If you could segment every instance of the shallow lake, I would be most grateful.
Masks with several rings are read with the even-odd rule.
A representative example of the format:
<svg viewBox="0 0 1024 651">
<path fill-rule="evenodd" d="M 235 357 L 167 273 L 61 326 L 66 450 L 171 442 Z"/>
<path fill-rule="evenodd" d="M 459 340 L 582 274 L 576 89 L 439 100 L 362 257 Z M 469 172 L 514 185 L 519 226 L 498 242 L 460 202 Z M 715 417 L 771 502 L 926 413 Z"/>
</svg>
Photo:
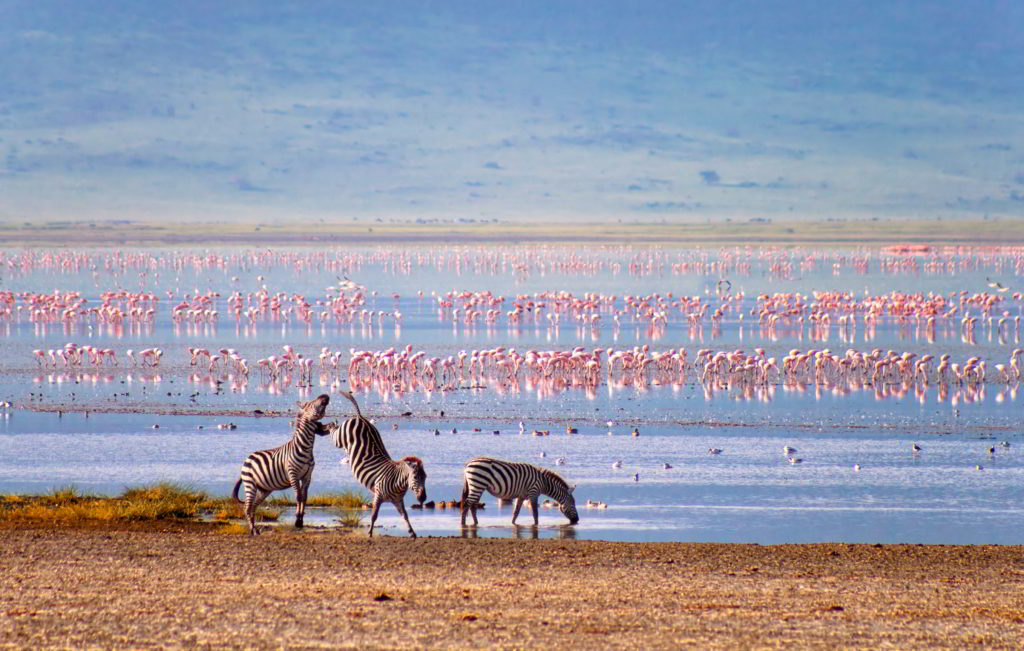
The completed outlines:
<svg viewBox="0 0 1024 651">
<path fill-rule="evenodd" d="M 575 485 L 581 523 L 569 528 L 556 509 L 541 509 L 539 530 L 511 526 L 512 510 L 488 496 L 477 535 L 772 543 L 817 541 L 1024 544 L 1023 411 L 1017 382 L 1000 380 L 994 372 L 1020 345 L 1020 294 L 994 292 L 993 279 L 1017 288 L 1024 268 L 1019 251 L 941 251 L 913 259 L 872 251 L 576 249 L 561 247 L 363 249 L 343 252 L 218 250 L 117 252 L 3 252 L 7 270 L 0 290 L 37 293 L 80 291 L 87 307 L 103 304 L 103 292 L 122 290 L 160 295 L 151 320 L 111 323 L 88 313 L 70 320 L 36 317 L 20 295 L 0 324 L 0 397 L 14 405 L 0 412 L 0 492 L 37 493 L 72 484 L 87 492 L 119 493 L 124 487 L 167 480 L 227 495 L 248 452 L 280 445 L 289 436 L 288 418 L 250 416 L 253 410 L 291 412 L 297 400 L 330 392 L 329 417 L 345 418 L 352 407 L 335 392 L 345 386 L 349 349 L 380 350 L 409 345 L 439 359 L 475 349 L 649 348 L 653 351 L 686 348 L 692 363 L 698 349 L 754 351 L 781 360 L 792 348 L 949 354 L 960 365 L 975 356 L 988 362 L 988 381 L 977 385 L 826 383 L 707 386 L 692 366 L 682 378 L 623 383 L 602 381 L 594 388 L 522 379 L 502 386 L 488 378 L 460 382 L 453 391 L 379 383 L 358 393 L 363 413 L 374 417 L 392 456 L 418 455 L 426 462 L 430 500 L 458 500 L 463 463 L 480 454 L 549 466 Z M 860 298 L 898 292 L 947 294 L 965 290 L 971 295 L 990 291 L 999 301 L 985 310 L 971 302 L 930 329 L 921 322 L 882 315 L 872 327 L 820 327 L 794 318 L 769 331 L 757 319 L 759 293 L 840 291 Z M 349 278 L 365 286 L 362 310 L 378 313 L 375 321 L 301 320 L 294 314 L 235 319 L 228 304 L 231 293 L 283 292 L 326 304 Z M 232 348 L 250 361 L 280 354 L 284 344 L 312 359 L 325 347 L 344 352 L 341 370 L 317 371 L 309 384 L 191 366 L 187 347 Z M 638 318 L 625 297 L 656 294 L 732 306 L 718 322 L 693 322 L 676 309 L 659 325 Z M 523 323 L 508 323 L 507 312 L 518 295 L 551 304 L 555 292 L 606 295 L 597 325 L 579 323 L 545 305 Z M 358 488 L 340 450 L 320 439 L 312 493 Z M 53 366 L 35 359 L 32 350 L 59 350 L 69 342 L 117 350 L 118 365 Z M 465 290 L 507 297 L 493 323 L 471 321 L 440 302 Z M 457 511 L 411 511 L 413 525 L 421 535 L 461 535 Z M 172 319 L 171 311 L 182 299 L 209 294 L 217 319 Z M 165 351 L 158 367 L 132 366 L 124 353 L 156 346 Z M 388 504 L 379 519 L 385 533 L 404 535 L 404 527 Z M 332 524 L 337 515 L 316 510 L 308 522 Z M 964 331 L 963 314 L 979 319 L 971 333 Z M 791 446 L 802 463 L 790 464 L 782 447 Z M 606 503 L 607 509 L 585 509 L 587 500 Z M 34 411 L 58 403 L 63 413 Z M 238 430 L 216 429 L 231 420 Z"/>
</svg>

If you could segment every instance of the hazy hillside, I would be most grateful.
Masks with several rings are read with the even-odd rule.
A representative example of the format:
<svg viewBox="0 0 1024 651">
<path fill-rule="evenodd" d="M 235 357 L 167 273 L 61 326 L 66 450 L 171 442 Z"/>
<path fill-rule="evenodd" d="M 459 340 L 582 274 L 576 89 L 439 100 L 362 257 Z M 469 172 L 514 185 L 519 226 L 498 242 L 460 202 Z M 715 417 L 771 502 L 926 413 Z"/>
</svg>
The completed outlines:
<svg viewBox="0 0 1024 651">
<path fill-rule="evenodd" d="M 6 0 L 0 14 L 0 220 L 286 218 L 664 220 L 1006 216 L 1024 215 L 1024 2 L 987 2 L 689 2 L 251 2 L 246 3 Z"/>
</svg>

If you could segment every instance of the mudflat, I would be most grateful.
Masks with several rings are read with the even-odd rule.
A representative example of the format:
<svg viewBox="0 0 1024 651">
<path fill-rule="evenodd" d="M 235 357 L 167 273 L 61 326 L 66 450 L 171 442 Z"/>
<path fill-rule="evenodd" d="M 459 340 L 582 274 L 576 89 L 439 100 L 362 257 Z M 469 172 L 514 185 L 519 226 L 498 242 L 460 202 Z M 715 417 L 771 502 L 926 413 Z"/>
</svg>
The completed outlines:
<svg viewBox="0 0 1024 651">
<path fill-rule="evenodd" d="M 528 221 L 480 223 L 449 222 L 423 225 L 408 219 L 369 223 L 329 218 L 325 221 L 226 221 L 204 222 L 176 219 L 149 222 L 125 220 L 115 222 L 57 221 L 32 223 L 0 222 L 0 237 L 7 246 L 51 247 L 56 242 L 75 242 L 77 246 L 216 246 L 225 245 L 274 246 L 363 246 L 396 245 L 404 246 L 493 245 L 547 245 L 560 246 L 584 244 L 680 246 L 857 246 L 863 245 L 882 246 L 916 243 L 937 246 L 1020 246 L 1024 241 L 1024 221 L 1011 219 L 881 220 L 795 220 L 791 221 L 749 220 L 738 218 L 734 220 L 629 223 Z"/>
<path fill-rule="evenodd" d="M 1019 648 L 1024 641 L 1024 546 L 770 545 L 602 542 L 598 541 L 381 537 L 368 540 L 364 532 L 279 529 L 254 538 L 218 532 L 213 526 L 194 524 L 121 525 L 111 527 L 41 528 L 5 525 L 0 531 L 0 645 L 7 647 L 375 647 L 720 648 L 781 647 Z"/>
</svg>

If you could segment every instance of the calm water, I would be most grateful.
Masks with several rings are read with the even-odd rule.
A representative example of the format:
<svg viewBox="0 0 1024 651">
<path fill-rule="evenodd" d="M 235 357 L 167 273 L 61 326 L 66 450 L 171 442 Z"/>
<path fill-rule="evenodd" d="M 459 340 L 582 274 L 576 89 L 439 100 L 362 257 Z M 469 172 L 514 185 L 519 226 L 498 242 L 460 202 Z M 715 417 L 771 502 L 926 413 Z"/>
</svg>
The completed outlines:
<svg viewBox="0 0 1024 651">
<path fill-rule="evenodd" d="M 0 397 L 16 406 L 0 413 L 0 491 L 36 493 L 71 484 L 93 492 L 116 493 L 126 486 L 169 480 L 226 495 L 247 452 L 281 444 L 288 437 L 288 419 L 104 413 L 128 405 L 181 410 L 291 410 L 296 400 L 344 387 L 345 372 L 317 374 L 311 387 L 210 373 L 190 367 L 187 346 L 232 347 L 249 360 L 278 354 L 285 344 L 314 359 L 322 346 L 346 351 L 406 346 L 440 357 L 479 348 L 555 349 L 648 346 L 654 351 L 672 348 L 728 350 L 761 348 L 780 360 L 791 348 L 882 349 L 949 355 L 958 363 L 977 355 L 993 367 L 1021 346 L 1019 329 L 996 326 L 996 318 L 1021 315 L 1021 301 L 1005 292 L 991 322 L 981 320 L 973 336 L 964 336 L 958 316 L 931 331 L 884 317 L 875 328 L 814 330 L 805 322 L 766 332 L 750 314 L 760 293 L 834 291 L 855 293 L 989 291 L 986 278 L 1020 286 L 1021 252 L 948 251 L 910 260 L 873 251 L 822 252 L 737 249 L 715 251 L 608 249 L 585 252 L 553 249 L 370 249 L 351 252 L 145 251 L 132 258 L 100 250 L 71 254 L 6 251 L 2 291 L 27 292 L 79 291 L 94 306 L 108 290 L 148 291 L 162 296 L 152 323 L 46 322 L 16 311 L 0 321 Z M 965 543 L 1024 543 L 1022 406 L 1016 383 L 991 382 L 979 388 L 818 386 L 707 390 L 691 370 L 682 382 L 619 386 L 603 383 L 594 391 L 521 382 L 513 388 L 466 383 L 454 391 L 400 391 L 377 385 L 359 396 L 364 413 L 374 416 L 393 456 L 418 455 L 426 462 L 430 500 L 458 499 L 463 462 L 478 454 L 531 461 L 554 469 L 575 484 L 581 524 L 569 528 L 557 510 L 541 510 L 540 537 L 779 543 L 813 541 Z M 378 323 L 301 322 L 292 316 L 235 320 L 226 306 L 232 291 L 302 293 L 314 307 L 347 277 L 367 286 L 365 309 L 389 314 Z M 516 296 L 558 292 L 615 294 L 597 327 L 540 319 L 513 327 L 503 316 Z M 697 328 L 677 314 L 655 329 L 624 311 L 625 297 L 656 293 L 736 304 L 717 328 L 707 321 Z M 115 349 L 122 364 L 102 369 L 39 368 L 31 350 L 63 347 L 67 341 Z M 507 296 L 496 323 L 465 324 L 437 302 L 453 289 Z M 357 487 L 340 451 L 321 439 L 312 493 Z M 169 310 L 187 294 L 211 292 L 219 315 L 216 323 L 172 322 Z M 511 512 L 489 497 L 478 535 L 531 536 L 533 530 L 511 527 Z M 411 515 L 420 535 L 459 535 L 458 514 L 441 510 Z M 125 366 L 125 350 L 158 346 L 166 351 L 158 369 Z M 392 507 L 384 506 L 381 519 L 387 533 L 405 535 Z M 67 414 L 33 412 L 27 404 L 67 404 Z M 344 418 L 350 406 L 338 397 L 328 414 Z M 781 449 L 795 446 L 801 465 L 788 463 Z M 606 502 L 605 510 L 583 508 L 587 500 Z M 335 515 L 320 513 L 310 520 L 331 524 Z M 218 430 L 215 425 L 231 420 L 238 430 Z"/>
</svg>

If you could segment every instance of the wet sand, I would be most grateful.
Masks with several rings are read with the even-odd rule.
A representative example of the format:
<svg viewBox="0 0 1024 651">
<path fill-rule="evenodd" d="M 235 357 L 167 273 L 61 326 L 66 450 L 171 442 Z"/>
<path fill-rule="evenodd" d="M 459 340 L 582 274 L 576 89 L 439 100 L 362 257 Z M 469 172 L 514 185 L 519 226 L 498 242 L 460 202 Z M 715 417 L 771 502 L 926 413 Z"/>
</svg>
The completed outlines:
<svg viewBox="0 0 1024 651">
<path fill-rule="evenodd" d="M 173 647 L 207 645 L 222 647 L 572 647 L 597 648 L 736 647 L 951 648 L 1018 648 L 1024 637 L 1024 547 L 971 546 L 881 546 L 836 544 L 772 546 L 669 543 L 613 543 L 579 540 L 534 540 L 384 537 L 367 540 L 364 532 L 281 529 L 256 538 L 220 533 L 203 524 L 138 525 L 109 528 L 0 528 L 0 645 L 16 647 Z"/>
</svg>

